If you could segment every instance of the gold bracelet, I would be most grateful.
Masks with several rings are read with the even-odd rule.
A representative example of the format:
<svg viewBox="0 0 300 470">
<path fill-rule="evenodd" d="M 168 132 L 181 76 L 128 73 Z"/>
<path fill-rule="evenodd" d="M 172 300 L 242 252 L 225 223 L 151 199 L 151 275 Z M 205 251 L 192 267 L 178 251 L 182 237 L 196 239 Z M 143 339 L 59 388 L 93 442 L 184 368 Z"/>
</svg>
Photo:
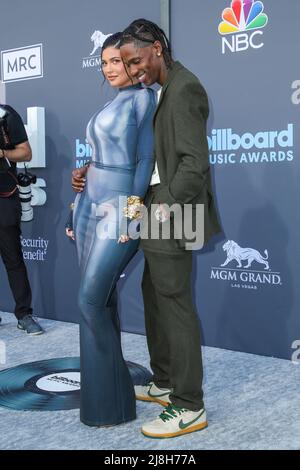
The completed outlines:
<svg viewBox="0 0 300 470">
<path fill-rule="evenodd" d="M 127 197 L 127 205 L 131 205 L 142 204 L 142 199 L 140 197 L 136 196 L 132 196 L 134 195 Z"/>
<path fill-rule="evenodd" d="M 133 220 L 142 218 L 141 207 L 142 209 L 143 203 L 143 202 L 141 198 L 137 196 L 130 196 L 128 197 L 127 198 L 127 206 L 123 208 L 123 212 L 125 216 L 131 220 Z"/>
</svg>

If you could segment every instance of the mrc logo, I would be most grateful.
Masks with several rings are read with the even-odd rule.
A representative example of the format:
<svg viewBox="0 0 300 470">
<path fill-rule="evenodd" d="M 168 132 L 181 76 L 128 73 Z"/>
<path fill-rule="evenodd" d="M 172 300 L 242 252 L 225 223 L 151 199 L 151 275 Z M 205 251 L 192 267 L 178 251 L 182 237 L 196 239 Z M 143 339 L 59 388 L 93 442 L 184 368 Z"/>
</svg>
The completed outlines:
<svg viewBox="0 0 300 470">
<path fill-rule="evenodd" d="M 268 18 L 264 12 L 264 6 L 261 1 L 249 0 L 232 0 L 230 8 L 224 8 L 222 15 L 222 21 L 219 25 L 218 30 L 222 36 L 222 54 L 225 54 L 226 50 L 233 52 L 238 52 L 247 50 L 250 47 L 254 49 L 259 49 L 264 45 L 261 39 L 263 33 L 260 28 L 265 27 L 268 22 Z"/>
<path fill-rule="evenodd" d="M 9 50 L 1 51 L 1 78 L 3 83 L 40 78 L 43 78 L 43 44 L 37 44 L 35 45 L 27 46 Z"/>
</svg>

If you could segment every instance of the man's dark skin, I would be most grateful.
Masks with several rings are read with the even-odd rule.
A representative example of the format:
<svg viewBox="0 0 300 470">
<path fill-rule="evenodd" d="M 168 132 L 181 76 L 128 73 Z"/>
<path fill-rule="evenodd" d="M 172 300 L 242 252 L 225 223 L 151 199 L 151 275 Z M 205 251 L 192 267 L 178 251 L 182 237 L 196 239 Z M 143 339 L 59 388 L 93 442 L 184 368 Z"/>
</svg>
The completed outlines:
<svg viewBox="0 0 300 470">
<path fill-rule="evenodd" d="M 87 172 L 88 167 L 86 166 L 83 167 L 79 169 L 74 169 L 72 172 L 72 187 L 75 192 L 79 192 L 79 193 L 83 191 L 85 186 L 85 181 L 86 181 L 85 177 Z"/>
</svg>

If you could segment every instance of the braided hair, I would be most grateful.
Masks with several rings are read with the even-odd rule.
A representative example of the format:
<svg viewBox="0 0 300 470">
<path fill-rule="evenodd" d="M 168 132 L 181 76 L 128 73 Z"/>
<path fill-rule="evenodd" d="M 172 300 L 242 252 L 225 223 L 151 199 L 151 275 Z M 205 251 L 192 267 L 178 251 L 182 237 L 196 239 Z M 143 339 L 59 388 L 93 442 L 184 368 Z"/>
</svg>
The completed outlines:
<svg viewBox="0 0 300 470">
<path fill-rule="evenodd" d="M 173 61 L 171 53 L 171 46 L 169 41 L 166 35 L 162 29 L 156 24 L 148 20 L 144 19 L 137 19 L 132 22 L 123 32 L 120 46 L 134 42 L 133 43 L 138 47 L 144 47 L 148 46 L 158 40 L 161 43 L 163 56 L 167 68 L 170 68 Z"/>
</svg>

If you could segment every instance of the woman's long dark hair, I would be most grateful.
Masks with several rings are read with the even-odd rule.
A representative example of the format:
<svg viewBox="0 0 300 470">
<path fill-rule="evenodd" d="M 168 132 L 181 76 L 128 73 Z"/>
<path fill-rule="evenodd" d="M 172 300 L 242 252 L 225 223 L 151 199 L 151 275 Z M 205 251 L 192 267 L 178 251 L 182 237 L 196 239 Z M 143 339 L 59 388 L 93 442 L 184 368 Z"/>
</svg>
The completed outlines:
<svg viewBox="0 0 300 470">
<path fill-rule="evenodd" d="M 135 43 L 137 47 L 144 47 L 157 41 L 161 43 L 164 60 L 168 69 L 170 67 L 173 61 L 171 53 L 171 46 L 169 41 L 166 35 L 162 29 L 156 24 L 148 20 L 142 18 L 134 21 L 123 31 L 123 35 L 120 44 L 120 46 L 130 43 Z"/>
<path fill-rule="evenodd" d="M 120 45 L 123 34 L 122 32 L 117 32 L 107 37 L 102 46 L 101 55 L 101 60 L 102 58 L 102 54 L 105 49 L 109 47 L 113 47 L 117 49 L 121 48 L 120 47 Z"/>
<path fill-rule="evenodd" d="M 120 49 L 121 42 L 123 35 L 123 33 L 121 32 L 116 32 L 108 37 L 104 42 L 102 46 L 101 53 L 101 64 L 102 62 L 102 55 L 104 50 L 109 47 L 113 47 L 117 49 Z M 103 85 L 106 81 L 105 77 L 104 75 L 104 80 L 102 84 Z M 126 68 L 125 68 L 127 75 L 128 75 Z M 129 77 L 131 80 L 132 82 L 132 79 L 133 78 Z M 102 69 L 102 63 L 101 65 L 101 71 Z"/>
</svg>

